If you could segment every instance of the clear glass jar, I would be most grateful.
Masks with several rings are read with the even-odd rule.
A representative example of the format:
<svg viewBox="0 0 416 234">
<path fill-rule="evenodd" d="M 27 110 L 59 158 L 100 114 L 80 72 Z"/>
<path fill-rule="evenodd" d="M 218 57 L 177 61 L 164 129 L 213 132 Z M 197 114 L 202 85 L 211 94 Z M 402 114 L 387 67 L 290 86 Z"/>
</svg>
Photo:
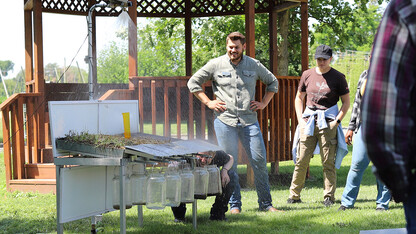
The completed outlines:
<svg viewBox="0 0 416 234">
<path fill-rule="evenodd" d="M 208 191 L 207 196 L 214 196 L 219 195 L 222 193 L 222 189 L 221 182 L 220 172 L 219 168 L 215 165 L 208 165 L 207 168 L 207 170 L 209 174 Z"/>
<path fill-rule="evenodd" d="M 165 178 L 162 173 L 154 172 L 149 176 L 147 186 L 147 198 L 146 207 L 150 209 L 163 209 L 165 208 L 166 198 L 166 182 Z"/>
<path fill-rule="evenodd" d="M 181 178 L 177 169 L 173 167 L 169 167 L 166 172 L 165 174 L 166 186 L 166 206 L 177 207 L 180 205 L 181 199 Z"/>
<path fill-rule="evenodd" d="M 180 173 L 181 181 L 181 202 L 186 203 L 190 203 L 194 201 L 194 176 L 188 164 L 184 164 L 182 169 Z"/>
<path fill-rule="evenodd" d="M 147 182 L 148 178 L 145 172 L 145 164 L 141 164 L 135 163 L 132 168 L 132 174 L 130 178 L 132 195 L 132 204 L 135 205 L 145 205 L 146 203 L 147 187 Z"/>
<path fill-rule="evenodd" d="M 206 168 L 204 167 L 195 167 L 194 172 L 193 170 L 194 178 L 195 183 L 194 181 L 195 186 L 194 197 L 196 199 L 206 199 L 208 190 L 209 174 Z"/>
<path fill-rule="evenodd" d="M 120 183 L 119 172 L 120 168 L 121 167 L 117 166 L 114 168 L 113 187 L 113 208 L 116 209 L 120 209 Z M 129 171 L 130 170 L 126 169 L 125 174 L 125 178 L 124 191 L 125 197 L 126 209 L 132 208 L 131 191 L 130 180 Z"/>
</svg>

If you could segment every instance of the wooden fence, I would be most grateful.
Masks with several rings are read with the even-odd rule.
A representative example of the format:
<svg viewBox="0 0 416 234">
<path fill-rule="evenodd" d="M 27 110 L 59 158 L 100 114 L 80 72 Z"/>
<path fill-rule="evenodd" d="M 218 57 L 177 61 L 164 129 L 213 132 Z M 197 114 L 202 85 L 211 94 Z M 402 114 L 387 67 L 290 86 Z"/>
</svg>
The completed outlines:
<svg viewBox="0 0 416 234">
<path fill-rule="evenodd" d="M 134 88 L 128 93 L 124 90 L 113 90 L 105 95 L 105 99 L 135 99 L 139 100 L 139 121 L 140 131 L 152 134 L 183 139 L 205 139 L 211 142 L 216 143 L 215 135 L 213 125 L 214 116 L 212 111 L 204 105 L 201 105 L 200 101 L 190 93 L 186 85 L 189 77 L 131 77 L 130 82 Z M 264 110 L 258 112 L 259 122 L 266 145 L 268 163 L 288 160 L 292 159 L 291 152 L 292 141 L 297 121 L 294 106 L 294 100 L 299 80 L 299 77 L 282 77 L 278 77 L 279 85 L 279 91 Z M 256 99 L 260 101 L 264 94 L 264 85 L 258 83 L 256 94 Z M 210 82 L 206 83 L 203 88 L 209 97 L 213 99 L 213 94 Z M 248 160 L 244 157 L 239 157 L 239 163 L 247 164 Z M 152 126 L 149 130 L 144 128 L 148 125 Z"/>
</svg>

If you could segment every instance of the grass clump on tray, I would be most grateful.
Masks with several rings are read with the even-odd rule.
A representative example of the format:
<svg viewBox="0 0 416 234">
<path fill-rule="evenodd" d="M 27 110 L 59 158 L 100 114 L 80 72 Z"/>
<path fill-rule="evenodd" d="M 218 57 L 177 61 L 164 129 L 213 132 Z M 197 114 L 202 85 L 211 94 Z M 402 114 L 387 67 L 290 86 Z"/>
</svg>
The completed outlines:
<svg viewBox="0 0 416 234">
<path fill-rule="evenodd" d="M 109 148 L 124 149 L 128 145 L 152 144 L 160 144 L 167 143 L 167 140 L 157 139 L 140 135 L 141 136 L 136 136 L 132 135 L 132 136 L 129 140 L 122 135 L 115 135 L 95 134 L 91 134 L 87 132 L 82 132 L 78 133 L 71 130 L 68 134 L 65 134 L 65 137 L 59 139 L 69 142 L 77 142 L 75 143 L 90 145 L 95 147 L 104 148 Z"/>
</svg>

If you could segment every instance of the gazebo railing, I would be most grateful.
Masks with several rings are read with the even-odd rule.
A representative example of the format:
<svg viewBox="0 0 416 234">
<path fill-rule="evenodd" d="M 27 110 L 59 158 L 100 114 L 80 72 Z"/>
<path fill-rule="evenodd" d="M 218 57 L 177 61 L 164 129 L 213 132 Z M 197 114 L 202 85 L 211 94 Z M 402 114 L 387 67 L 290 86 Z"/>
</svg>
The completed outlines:
<svg viewBox="0 0 416 234">
<path fill-rule="evenodd" d="M 130 81 L 135 90 L 131 90 L 132 98 L 139 100 L 139 111 L 140 131 L 157 135 L 163 135 L 167 137 L 175 137 L 181 139 L 192 139 L 194 138 L 205 139 L 215 143 L 216 140 L 213 128 L 213 122 L 214 116 L 212 111 L 204 105 L 201 105 L 200 101 L 190 93 L 186 85 L 189 77 L 131 77 Z M 258 113 L 259 121 L 266 145 L 268 157 L 268 162 L 275 162 L 289 160 L 292 158 L 291 153 L 292 141 L 297 123 L 296 115 L 294 107 L 294 101 L 300 77 L 278 76 L 279 91 L 266 108 Z M 264 85 L 258 85 L 257 94 L 256 98 L 260 100 L 264 93 Z M 213 98 L 211 84 L 207 83 L 204 87 L 205 91 L 210 98 Z M 243 157 L 238 157 L 241 158 L 240 163 L 247 163 L 248 161 Z M 114 92 L 113 97 L 119 96 Z M 151 127 L 146 129 L 146 125 Z"/>
<path fill-rule="evenodd" d="M 19 94 L 14 94 L 0 105 L 0 108 L 2 112 L 3 140 L 4 158 L 6 174 L 6 181 L 9 185 L 9 181 L 15 179 L 25 179 L 26 177 L 24 167 L 25 164 L 32 163 L 38 163 L 42 161 L 40 157 L 39 135 L 38 127 L 40 126 L 37 110 L 39 106 L 43 104 L 40 99 L 41 94 L 37 93 L 17 93 Z"/>
</svg>

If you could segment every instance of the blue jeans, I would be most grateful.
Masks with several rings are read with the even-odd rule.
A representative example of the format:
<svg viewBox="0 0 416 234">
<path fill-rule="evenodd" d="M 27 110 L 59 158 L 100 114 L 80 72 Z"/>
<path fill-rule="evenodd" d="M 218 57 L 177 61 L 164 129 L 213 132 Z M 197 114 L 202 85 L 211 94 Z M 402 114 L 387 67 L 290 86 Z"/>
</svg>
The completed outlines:
<svg viewBox="0 0 416 234">
<path fill-rule="evenodd" d="M 238 157 L 238 140 L 240 140 L 247 153 L 248 158 L 253 169 L 256 189 L 258 197 L 259 209 L 262 210 L 268 210 L 272 205 L 268 175 L 266 156 L 266 150 L 258 122 L 254 124 L 243 127 L 241 126 L 233 127 L 225 124 L 217 118 L 214 121 L 214 126 L 219 146 L 223 148 L 225 152 L 233 156 L 234 160 L 233 171 L 236 172 L 231 175 L 236 183 L 234 190 L 229 202 L 230 204 L 230 210 L 235 209 L 241 210 L 241 206 L 242 206 L 239 180 L 237 171 Z"/>
<path fill-rule="evenodd" d="M 405 202 L 403 203 L 404 207 L 405 215 L 407 223 L 407 232 L 410 234 L 416 234 L 416 181 L 413 181 L 413 184 L 411 189 L 410 190 L 409 199 Z"/>
<path fill-rule="evenodd" d="M 346 184 L 342 195 L 341 204 L 346 207 L 350 208 L 354 207 L 358 194 L 363 175 L 370 162 L 366 149 L 365 145 L 362 138 L 361 128 L 360 127 L 354 137 L 351 166 L 348 174 Z M 377 208 L 381 208 L 388 209 L 389 202 L 391 198 L 391 194 L 387 187 L 382 182 L 377 179 L 377 201 L 376 199 Z"/>
</svg>

